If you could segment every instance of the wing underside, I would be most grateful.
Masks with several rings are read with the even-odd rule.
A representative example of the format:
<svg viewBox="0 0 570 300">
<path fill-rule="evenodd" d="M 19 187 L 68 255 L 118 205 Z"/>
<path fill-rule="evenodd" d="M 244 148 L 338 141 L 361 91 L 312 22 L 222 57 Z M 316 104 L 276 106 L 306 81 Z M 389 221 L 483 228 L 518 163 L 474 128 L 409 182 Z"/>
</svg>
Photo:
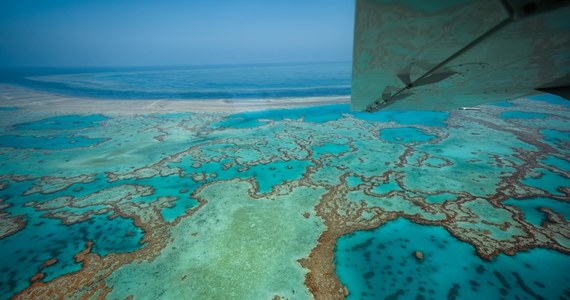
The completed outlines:
<svg viewBox="0 0 570 300">
<path fill-rule="evenodd" d="M 375 111 L 384 108 L 398 110 L 445 110 L 516 98 L 536 93 L 540 90 L 556 89 L 570 87 L 570 7 L 566 1 L 545 1 L 531 2 L 487 0 L 459 1 L 381 0 L 357 0 L 356 10 L 352 86 L 352 109 L 359 111 Z"/>
</svg>

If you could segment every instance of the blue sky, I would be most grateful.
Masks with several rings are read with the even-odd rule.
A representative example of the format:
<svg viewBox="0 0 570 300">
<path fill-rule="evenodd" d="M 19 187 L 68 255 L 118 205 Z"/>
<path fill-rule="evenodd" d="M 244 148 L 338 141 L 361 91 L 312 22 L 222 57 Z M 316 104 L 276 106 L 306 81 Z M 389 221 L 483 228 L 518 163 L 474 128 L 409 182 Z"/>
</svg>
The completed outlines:
<svg viewBox="0 0 570 300">
<path fill-rule="evenodd" d="M 0 0 L 0 66 L 164 66 L 210 64 L 284 63 L 292 62 L 349 61 L 352 55 L 354 0 L 200 0 L 165 0 L 159 1 L 135 0 Z"/>
</svg>

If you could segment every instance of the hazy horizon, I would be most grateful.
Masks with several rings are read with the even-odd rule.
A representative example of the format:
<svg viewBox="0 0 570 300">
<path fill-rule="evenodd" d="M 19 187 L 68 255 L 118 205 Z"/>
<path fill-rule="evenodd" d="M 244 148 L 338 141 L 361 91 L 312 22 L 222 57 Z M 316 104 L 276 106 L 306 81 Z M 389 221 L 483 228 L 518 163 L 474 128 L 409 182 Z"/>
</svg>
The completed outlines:
<svg viewBox="0 0 570 300">
<path fill-rule="evenodd" d="M 45 3 L 28 0 L 9 2 L 0 0 L 0 38 L 3 42 L 0 52 L 0 68 L 20 67 L 103 68 L 128 67 L 190 67 L 197 66 L 331 62 L 351 61 L 352 57 L 354 2 L 343 0 L 302 2 L 298 0 L 277 2 L 249 0 L 239 2 L 219 1 L 204 2 L 171 0 L 155 3 L 151 1 L 84 1 L 58 0 Z"/>
<path fill-rule="evenodd" d="M 85 66 L 80 65 L 68 66 L 48 66 L 24 65 L 10 66 L 0 65 L 0 69 L 8 70 L 13 69 L 15 70 L 20 69 L 24 70 L 27 69 L 39 69 L 37 70 L 46 69 L 93 69 L 111 70 L 115 69 L 119 70 L 138 69 L 147 69 L 151 70 L 156 69 L 158 70 L 163 69 L 186 69 L 208 67 L 216 68 L 221 67 L 238 67 L 242 66 L 246 67 L 267 66 L 273 66 L 310 65 L 316 65 L 342 63 L 351 64 L 352 60 L 339 60 L 321 61 L 315 60 L 313 61 L 300 61 L 278 62 L 255 62 L 233 63 L 232 62 L 226 63 L 183 64 L 175 65 L 107 65 Z"/>
</svg>

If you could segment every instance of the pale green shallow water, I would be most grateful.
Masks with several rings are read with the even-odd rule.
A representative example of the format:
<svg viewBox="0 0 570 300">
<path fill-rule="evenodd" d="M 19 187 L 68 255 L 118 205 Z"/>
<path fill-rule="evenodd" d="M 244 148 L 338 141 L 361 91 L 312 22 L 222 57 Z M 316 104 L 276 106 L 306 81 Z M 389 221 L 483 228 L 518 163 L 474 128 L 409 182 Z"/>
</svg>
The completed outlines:
<svg viewBox="0 0 570 300">
<path fill-rule="evenodd" d="M 3 126 L 0 135 L 0 210 L 2 217 L 0 247 L 0 295 L 6 299 L 30 286 L 30 278 L 40 272 L 44 274 L 42 281 L 58 285 L 62 275 L 79 271 L 83 267 L 73 257 L 86 248 L 87 241 L 94 242 L 91 251 L 110 261 L 120 256 L 118 267 L 98 266 L 111 272 L 98 281 L 110 289 L 108 297 L 122 299 L 132 294 L 137 299 L 212 298 L 269 299 L 276 295 L 296 299 L 313 298 L 304 282 L 307 271 L 298 261 L 308 256 L 327 227 L 316 206 L 332 188 L 342 189 L 342 205 L 362 205 L 399 217 L 371 231 L 357 231 L 341 237 L 334 251 L 337 276 L 350 292 L 349 298 L 377 299 L 395 295 L 405 299 L 419 295 L 437 300 L 451 295 L 462 299 L 485 298 L 570 298 L 570 256 L 568 216 L 568 178 L 570 121 L 567 106 L 540 101 L 520 100 L 510 105 L 484 106 L 482 112 L 459 112 L 351 113 L 346 105 L 266 111 L 231 115 L 207 113 L 124 115 L 50 115 L 9 108 L 0 110 Z M 518 248 L 524 249 L 512 257 L 499 253 Z M 417 249 L 425 254 L 420 263 L 412 255 Z M 338 208 L 343 220 L 349 220 L 351 212 Z M 58 259 L 52 266 L 41 266 L 52 258 Z M 164 241 L 156 252 L 147 252 L 157 244 Z M 18 229 L 18 220 L 26 223 Z"/>
</svg>

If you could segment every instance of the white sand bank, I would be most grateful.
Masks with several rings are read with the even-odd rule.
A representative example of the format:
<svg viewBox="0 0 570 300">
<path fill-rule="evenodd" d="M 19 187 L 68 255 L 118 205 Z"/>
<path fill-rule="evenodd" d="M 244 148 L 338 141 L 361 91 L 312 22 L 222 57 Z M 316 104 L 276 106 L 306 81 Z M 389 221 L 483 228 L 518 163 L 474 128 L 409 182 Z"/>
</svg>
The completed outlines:
<svg viewBox="0 0 570 300">
<path fill-rule="evenodd" d="M 191 112 L 217 112 L 226 113 L 284 108 L 290 108 L 331 104 L 345 104 L 350 102 L 350 96 L 334 97 L 294 98 L 281 99 L 237 100 L 224 99 L 206 100 L 167 99 L 149 100 L 126 100 L 100 99 L 65 96 L 36 91 L 8 84 L 0 84 L 0 107 L 7 107 L 14 106 L 25 110 L 58 113 L 118 113 L 135 114 L 158 113 Z"/>
</svg>

